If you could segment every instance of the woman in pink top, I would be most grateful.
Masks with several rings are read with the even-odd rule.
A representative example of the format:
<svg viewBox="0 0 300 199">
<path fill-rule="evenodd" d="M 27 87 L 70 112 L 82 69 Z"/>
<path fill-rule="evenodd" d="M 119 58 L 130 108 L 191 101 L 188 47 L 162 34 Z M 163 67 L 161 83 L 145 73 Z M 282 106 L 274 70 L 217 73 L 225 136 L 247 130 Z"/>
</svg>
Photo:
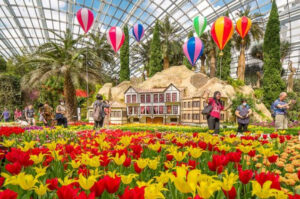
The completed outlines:
<svg viewBox="0 0 300 199">
<path fill-rule="evenodd" d="M 221 100 L 221 93 L 218 91 L 216 91 L 213 96 L 213 98 L 208 98 L 208 93 L 207 96 L 207 103 L 212 106 L 212 109 L 210 113 L 207 117 L 207 119 L 209 130 L 214 130 L 214 133 L 217 134 L 219 133 L 220 123 L 221 111 L 224 110 L 224 106 L 222 104 L 220 98 Z"/>
<path fill-rule="evenodd" d="M 14 113 L 14 119 L 15 121 L 19 120 L 22 116 L 22 111 L 20 111 L 17 107 Z"/>
</svg>

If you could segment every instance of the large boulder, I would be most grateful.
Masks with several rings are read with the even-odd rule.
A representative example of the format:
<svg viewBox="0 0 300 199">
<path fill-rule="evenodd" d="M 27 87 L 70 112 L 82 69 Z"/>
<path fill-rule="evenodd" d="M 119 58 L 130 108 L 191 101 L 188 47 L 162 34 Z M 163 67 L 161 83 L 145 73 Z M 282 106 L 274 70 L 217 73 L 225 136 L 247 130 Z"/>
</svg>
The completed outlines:
<svg viewBox="0 0 300 199">
<path fill-rule="evenodd" d="M 183 65 L 179 66 L 174 66 L 160 72 L 156 73 L 153 77 L 149 78 L 143 82 L 138 81 L 124 81 L 113 88 L 111 83 L 106 84 L 99 90 L 99 94 L 107 96 L 111 95 L 111 100 L 119 102 L 124 104 L 124 92 L 131 86 L 138 88 L 146 89 L 166 87 L 172 83 L 178 88 L 184 89 L 184 96 L 187 97 L 198 96 L 202 96 L 206 90 L 210 91 L 210 96 L 212 96 L 215 91 L 220 91 L 223 96 L 228 98 L 228 105 L 236 97 L 237 92 L 254 97 L 254 90 L 249 86 L 243 86 L 239 88 L 235 88 L 226 82 L 221 80 L 217 78 L 210 78 L 204 74 L 200 73 L 196 73 L 190 70 Z M 256 109 L 260 111 L 262 114 L 254 113 L 254 120 L 259 121 L 267 120 L 271 120 L 271 115 L 269 111 L 264 104 L 260 103 L 261 104 L 256 104 Z"/>
</svg>

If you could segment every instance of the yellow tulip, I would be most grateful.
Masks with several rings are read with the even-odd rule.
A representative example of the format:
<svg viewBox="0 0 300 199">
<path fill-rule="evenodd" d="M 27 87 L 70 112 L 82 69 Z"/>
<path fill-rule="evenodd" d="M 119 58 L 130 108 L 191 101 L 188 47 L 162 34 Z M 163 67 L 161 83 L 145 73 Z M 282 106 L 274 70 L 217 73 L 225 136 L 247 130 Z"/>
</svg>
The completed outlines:
<svg viewBox="0 0 300 199">
<path fill-rule="evenodd" d="M 74 179 L 70 178 L 69 178 L 68 174 L 67 176 L 65 176 L 64 180 L 63 180 L 59 178 L 58 181 L 62 186 L 65 186 L 73 183 L 74 181 Z"/>
<path fill-rule="evenodd" d="M 186 152 L 177 151 L 174 151 L 172 154 L 176 160 L 176 161 L 180 162 L 181 161 L 185 158 L 188 152 L 184 151 Z"/>
<path fill-rule="evenodd" d="M 165 163 L 164 161 L 164 166 L 169 169 L 173 168 L 173 163 L 170 161 L 166 161 Z"/>
<path fill-rule="evenodd" d="M 251 146 L 240 145 L 236 147 L 238 149 L 244 153 L 248 153 L 254 148 Z"/>
<path fill-rule="evenodd" d="M 154 179 L 151 179 L 147 182 L 141 181 L 137 181 L 136 183 L 139 188 L 144 187 L 150 186 L 152 184 L 153 180 Z"/>
<path fill-rule="evenodd" d="M 156 144 L 150 144 L 149 143 L 148 148 L 154 151 L 157 151 L 161 148 L 161 144 L 158 142 L 154 143 Z"/>
<path fill-rule="evenodd" d="M 5 147 L 11 147 L 15 142 L 15 140 L 3 140 L 5 141 L 0 143 L 0 144 L 4 146 Z"/>
<path fill-rule="evenodd" d="M 34 190 L 37 195 L 41 196 L 45 195 L 48 189 L 47 186 L 49 185 L 45 185 L 43 184 L 41 182 L 39 187 L 34 187 Z"/>
<path fill-rule="evenodd" d="M 269 188 L 271 187 L 272 181 L 268 181 L 270 180 L 266 181 L 263 185 L 263 187 L 261 187 L 260 183 L 256 181 L 251 181 L 252 183 L 252 196 L 257 195 L 255 196 L 259 196 L 258 197 L 263 199 L 272 197 L 274 195 L 273 192 L 274 194 L 274 189 Z"/>
<path fill-rule="evenodd" d="M 164 172 L 160 171 L 160 176 L 156 176 L 154 177 L 158 183 L 166 184 L 173 175 L 168 172 L 169 171 Z"/>
<path fill-rule="evenodd" d="M 228 175 L 227 169 L 225 172 L 225 176 L 223 177 L 222 188 L 225 191 L 229 191 L 231 190 L 233 185 L 235 184 L 239 177 L 239 176 L 233 173 L 231 173 Z"/>
<path fill-rule="evenodd" d="M 59 151 L 51 151 L 51 153 L 52 157 L 56 160 L 60 160 L 58 161 L 62 160 L 63 157 L 59 154 Z"/>
<path fill-rule="evenodd" d="M 126 159 L 126 155 L 124 154 L 120 156 L 119 157 L 119 153 L 116 153 L 116 156 L 112 158 L 111 158 L 118 166 L 122 165 L 125 161 Z"/>
<path fill-rule="evenodd" d="M 35 145 L 37 142 L 35 141 L 32 141 L 28 142 L 24 142 L 24 147 L 20 147 L 22 151 L 26 152 L 27 151 L 30 149 L 33 149 Z"/>
<path fill-rule="evenodd" d="M 135 161 L 140 169 L 144 169 L 148 164 L 148 160 L 149 162 L 148 158 L 138 158 L 140 159 L 136 160 Z"/>
<path fill-rule="evenodd" d="M 153 160 L 149 160 L 148 165 L 149 168 L 153 170 L 156 170 L 159 163 L 159 159 L 160 161 L 159 157 Z"/>
<path fill-rule="evenodd" d="M 165 199 L 164 195 L 160 192 L 163 191 L 167 191 L 167 189 L 163 187 L 164 186 L 160 183 L 156 184 L 152 184 L 148 186 L 147 185 L 145 189 L 145 193 L 144 195 L 145 199 Z"/>
<path fill-rule="evenodd" d="M 216 191 L 220 190 L 221 186 L 221 182 L 214 179 L 213 178 L 212 176 L 209 176 L 205 174 L 201 174 L 200 176 L 199 174 L 198 181 L 197 192 L 200 197 L 204 199 L 207 199 L 211 197 Z"/>
<path fill-rule="evenodd" d="M 119 142 L 125 146 L 126 147 L 130 145 L 132 138 L 128 136 L 123 136 L 120 140 Z"/>
<path fill-rule="evenodd" d="M 42 162 L 43 162 L 45 154 L 40 153 L 39 155 L 30 155 L 30 160 L 31 160 L 35 163 L 33 164 L 38 164 Z"/>
<path fill-rule="evenodd" d="M 36 178 L 40 178 L 38 177 L 42 176 L 46 174 L 46 171 L 48 167 L 43 167 L 39 166 L 41 167 L 34 167 L 33 169 L 35 170 L 36 174 Z"/>
<path fill-rule="evenodd" d="M 134 178 L 135 180 L 135 178 L 139 176 L 136 174 L 128 174 L 130 175 L 125 176 L 127 175 L 121 175 L 121 180 L 123 184 L 130 184 Z"/>
<path fill-rule="evenodd" d="M 187 169 L 182 167 L 177 167 L 176 170 L 176 177 L 173 178 L 173 181 L 176 188 L 178 190 L 182 193 L 191 193 L 194 195 L 196 189 L 197 183 L 197 179 L 200 174 L 200 171 L 195 169 L 189 172 L 187 177 L 186 178 Z"/>
<path fill-rule="evenodd" d="M 37 178 L 35 178 L 31 175 L 30 174 L 20 173 L 17 178 L 18 185 L 24 190 L 31 190 L 35 185 L 38 181 Z"/>
<path fill-rule="evenodd" d="M 91 158 L 90 158 L 87 160 L 87 164 L 88 166 L 96 168 L 100 166 L 100 160 L 99 156 L 95 156 Z"/>
<path fill-rule="evenodd" d="M 81 174 L 79 176 L 78 182 L 83 189 L 85 190 L 89 190 L 94 184 L 97 180 L 96 181 L 96 176 L 90 176 L 86 178 Z"/>
<path fill-rule="evenodd" d="M 56 142 L 52 142 L 50 143 L 44 144 L 50 151 L 54 151 L 56 148 L 56 144 L 57 146 Z"/>
<path fill-rule="evenodd" d="M 189 150 L 188 151 L 191 156 L 196 159 L 200 157 L 204 151 L 205 150 L 203 150 L 199 148 L 195 148 L 191 147 L 187 149 Z"/>
<path fill-rule="evenodd" d="M 72 168 L 76 169 L 80 167 L 81 166 L 81 162 L 79 161 L 72 160 L 69 164 L 73 167 Z"/>
</svg>

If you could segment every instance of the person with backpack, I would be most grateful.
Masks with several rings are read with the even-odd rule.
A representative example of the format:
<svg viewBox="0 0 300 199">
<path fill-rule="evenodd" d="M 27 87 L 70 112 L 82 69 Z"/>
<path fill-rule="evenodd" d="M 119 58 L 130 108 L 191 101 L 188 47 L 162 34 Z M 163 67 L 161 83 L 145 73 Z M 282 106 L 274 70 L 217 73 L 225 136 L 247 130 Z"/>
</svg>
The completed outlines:
<svg viewBox="0 0 300 199">
<path fill-rule="evenodd" d="M 56 108 L 55 120 L 57 120 L 57 125 L 63 125 L 65 129 L 66 128 L 68 127 L 68 122 L 66 116 L 65 117 L 66 111 L 65 104 L 63 98 L 62 100 L 61 98 L 60 103 Z"/>
<path fill-rule="evenodd" d="M 205 107 L 207 113 L 202 112 L 202 113 L 207 115 L 207 121 L 209 130 L 213 130 L 215 134 L 217 134 L 219 133 L 220 125 L 221 111 L 224 110 L 224 107 L 221 102 L 221 94 L 219 91 L 215 91 L 213 97 L 214 98 L 208 98 L 209 96 L 209 92 L 206 92 L 206 96 L 205 97 L 208 104 L 207 107 Z"/>
<path fill-rule="evenodd" d="M 104 108 L 109 108 L 110 106 L 107 102 L 103 101 L 103 99 L 102 95 L 97 94 L 99 95 L 96 96 L 96 100 L 93 105 L 93 112 L 94 126 L 94 130 L 98 128 L 98 127 L 102 128 L 106 113 L 105 114 Z"/>
<path fill-rule="evenodd" d="M 29 125 L 35 125 L 35 118 L 34 120 L 35 112 L 33 106 L 30 104 L 26 110 L 25 115 L 27 121 Z"/>
<path fill-rule="evenodd" d="M 247 128 L 250 121 L 250 116 L 252 113 L 252 111 L 250 107 L 247 103 L 246 99 L 243 99 L 241 105 L 237 107 L 236 111 L 235 112 L 236 117 L 237 115 L 238 127 L 238 132 L 241 133 L 248 131 L 248 129 Z"/>
<path fill-rule="evenodd" d="M 279 98 L 276 100 L 274 102 L 271 107 L 271 110 L 273 107 L 273 111 L 275 116 L 275 130 L 283 130 L 288 128 L 287 110 L 291 107 L 290 106 L 293 102 L 294 101 L 290 101 L 288 104 L 285 100 L 287 96 L 287 94 L 286 92 L 282 92 L 281 94 L 280 92 Z"/>
</svg>

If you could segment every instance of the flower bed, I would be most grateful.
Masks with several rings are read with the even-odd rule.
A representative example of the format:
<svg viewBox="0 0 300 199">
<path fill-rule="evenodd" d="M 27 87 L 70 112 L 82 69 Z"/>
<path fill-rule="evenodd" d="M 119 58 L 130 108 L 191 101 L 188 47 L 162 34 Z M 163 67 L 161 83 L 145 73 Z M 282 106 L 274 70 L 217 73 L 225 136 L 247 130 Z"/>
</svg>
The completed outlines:
<svg viewBox="0 0 300 199">
<path fill-rule="evenodd" d="M 176 199 L 197 198 L 268 198 L 299 198 L 300 184 L 300 144 L 298 136 L 282 135 L 277 133 L 265 134 L 258 132 L 237 137 L 229 131 L 218 136 L 207 133 L 159 132 L 134 132 L 118 130 L 102 130 L 97 132 L 90 130 L 63 129 L 58 127 L 53 129 L 31 129 L 21 134 L 13 134 L 4 138 L 2 145 L 9 149 L 5 156 L 0 182 L 1 189 L 0 198 L 21 198 L 46 199 L 50 198 L 69 199 L 117 198 L 126 199 L 141 199 L 172 198 Z"/>
</svg>

